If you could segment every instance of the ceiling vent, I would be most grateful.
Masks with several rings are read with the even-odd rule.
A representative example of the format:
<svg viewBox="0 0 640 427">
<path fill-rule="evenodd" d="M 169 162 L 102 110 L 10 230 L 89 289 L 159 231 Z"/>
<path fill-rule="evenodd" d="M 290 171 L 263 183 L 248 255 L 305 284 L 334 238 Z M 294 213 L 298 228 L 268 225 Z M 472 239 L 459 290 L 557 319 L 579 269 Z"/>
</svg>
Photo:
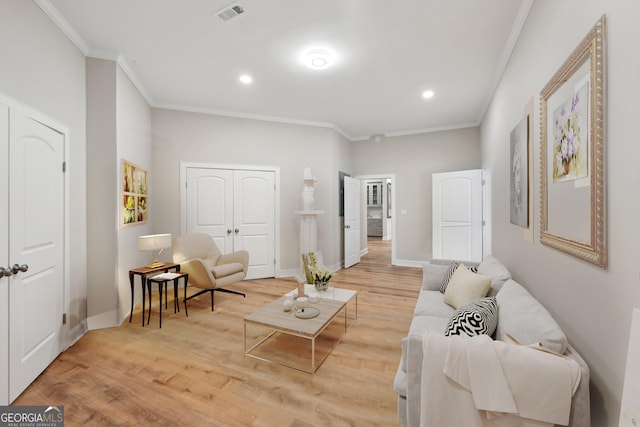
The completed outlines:
<svg viewBox="0 0 640 427">
<path fill-rule="evenodd" d="M 235 3 L 215 13 L 217 16 L 224 21 L 227 21 L 243 13 L 244 13 L 244 8 L 236 3 Z"/>
</svg>

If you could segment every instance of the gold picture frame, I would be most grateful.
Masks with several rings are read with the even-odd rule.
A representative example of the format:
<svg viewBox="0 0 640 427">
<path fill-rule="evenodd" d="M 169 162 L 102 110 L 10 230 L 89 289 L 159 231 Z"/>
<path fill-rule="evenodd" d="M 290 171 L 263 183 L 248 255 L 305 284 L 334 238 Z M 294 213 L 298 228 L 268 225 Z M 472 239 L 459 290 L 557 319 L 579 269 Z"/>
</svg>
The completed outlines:
<svg viewBox="0 0 640 427">
<path fill-rule="evenodd" d="M 602 268 L 607 269 L 605 173 L 605 61 L 605 16 L 603 15 L 597 22 L 542 90 L 540 96 L 540 119 L 541 227 L 541 243 L 567 253 Z"/>
<path fill-rule="evenodd" d="M 148 219 L 148 171 L 126 160 L 122 160 L 122 194 L 120 207 L 121 211 L 121 225 L 126 226 L 136 224 L 146 223 Z"/>
</svg>

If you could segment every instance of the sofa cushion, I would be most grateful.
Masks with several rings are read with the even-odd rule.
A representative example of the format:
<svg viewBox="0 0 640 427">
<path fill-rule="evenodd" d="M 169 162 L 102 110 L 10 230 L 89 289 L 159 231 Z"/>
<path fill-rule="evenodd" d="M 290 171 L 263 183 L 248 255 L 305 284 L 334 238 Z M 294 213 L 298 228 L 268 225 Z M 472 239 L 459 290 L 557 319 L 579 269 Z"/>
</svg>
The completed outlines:
<svg viewBox="0 0 640 427">
<path fill-rule="evenodd" d="M 525 289 L 518 283 L 510 278 L 502 287 L 496 297 L 498 305 L 498 323 L 496 331 L 496 339 L 504 341 L 511 341 L 507 334 L 510 335 L 522 344 L 541 343 L 546 349 L 562 354 L 566 351 L 567 339 L 563 331 L 545 308 Z"/>
<path fill-rule="evenodd" d="M 491 287 L 488 293 L 489 296 L 495 296 L 502 286 L 507 280 L 511 279 L 511 275 L 508 269 L 496 258 L 488 254 L 483 260 L 478 267 L 478 273 L 487 276 L 491 277 Z"/>
<path fill-rule="evenodd" d="M 448 265 L 443 265 L 431 263 L 425 263 L 423 266 L 423 275 L 422 290 L 439 290 L 442 284 L 443 278 L 448 268 Z"/>
<path fill-rule="evenodd" d="M 454 261 L 450 264 L 445 273 L 440 287 L 440 293 L 444 293 L 449 282 L 454 273 L 459 266 L 464 264 L 459 263 Z M 471 267 L 464 265 L 472 272 L 476 273 L 478 272 L 477 267 Z"/>
<path fill-rule="evenodd" d="M 467 334 L 469 336 L 474 336 L 484 334 L 491 336 L 495 331 L 497 324 L 498 309 L 496 299 L 496 297 L 485 297 L 472 302 L 456 310 L 446 326 L 444 334 L 446 336 Z"/>
<path fill-rule="evenodd" d="M 444 295 L 436 290 L 422 290 L 420 293 L 414 309 L 414 316 L 430 316 L 441 317 L 447 319 L 449 319 L 455 310 L 454 308 L 444 303 Z"/>
<path fill-rule="evenodd" d="M 213 276 L 216 278 L 220 278 L 228 276 L 234 273 L 243 271 L 243 264 L 239 263 L 230 263 L 226 264 L 222 264 L 214 267 L 212 269 Z"/>
<path fill-rule="evenodd" d="M 480 274 L 474 273 L 461 264 L 455 271 L 450 280 L 445 291 L 443 301 L 448 304 L 457 309 L 473 301 L 486 296 L 488 290 L 491 284 L 491 278 Z"/>
</svg>

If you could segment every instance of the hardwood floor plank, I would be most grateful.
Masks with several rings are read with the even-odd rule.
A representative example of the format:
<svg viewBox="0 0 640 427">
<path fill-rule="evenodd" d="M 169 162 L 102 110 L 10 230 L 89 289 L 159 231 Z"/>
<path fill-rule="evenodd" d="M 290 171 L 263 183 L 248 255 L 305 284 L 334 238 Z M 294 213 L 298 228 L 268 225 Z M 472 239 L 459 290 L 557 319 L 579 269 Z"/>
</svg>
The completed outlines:
<svg viewBox="0 0 640 427">
<path fill-rule="evenodd" d="M 332 285 L 358 291 L 358 320 L 329 355 L 314 376 L 246 357 L 243 353 L 243 318 L 297 286 L 293 279 L 261 279 L 241 282 L 232 287 L 247 294 L 246 298 L 228 294 L 215 294 L 215 311 L 211 312 L 208 294 L 189 301 L 189 318 L 185 317 L 183 305 L 179 314 L 163 308 L 163 327 L 159 330 L 157 291 L 154 295 L 151 325 L 142 328 L 140 307 L 135 307 L 132 324 L 127 322 L 116 328 L 90 331 L 74 345 L 59 356 L 13 404 L 18 405 L 64 405 L 66 426 L 107 425 L 287 426 L 296 427 L 319 426 L 396 426 L 396 395 L 393 389 L 393 382 L 401 354 L 400 339 L 407 334 L 421 282 L 421 269 L 390 266 L 390 242 L 369 238 L 369 252 L 358 265 L 338 272 L 332 280 Z M 286 340 L 279 340 L 283 343 L 278 350 L 285 355 L 301 351 Z"/>
</svg>

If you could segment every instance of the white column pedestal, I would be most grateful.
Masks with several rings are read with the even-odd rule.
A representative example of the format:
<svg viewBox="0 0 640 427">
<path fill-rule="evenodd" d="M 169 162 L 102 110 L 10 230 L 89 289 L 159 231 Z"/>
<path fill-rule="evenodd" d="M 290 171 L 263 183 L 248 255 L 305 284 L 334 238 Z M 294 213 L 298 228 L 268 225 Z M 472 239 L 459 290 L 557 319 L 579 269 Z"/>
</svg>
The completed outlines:
<svg viewBox="0 0 640 427">
<path fill-rule="evenodd" d="M 311 211 L 295 211 L 294 213 L 301 216 L 300 227 L 300 254 L 312 252 L 317 252 L 317 216 L 326 213 L 323 211 L 313 210 Z M 300 268 L 301 274 L 299 277 L 303 278 L 305 277 L 302 264 L 302 260 L 300 257 Z"/>
</svg>

